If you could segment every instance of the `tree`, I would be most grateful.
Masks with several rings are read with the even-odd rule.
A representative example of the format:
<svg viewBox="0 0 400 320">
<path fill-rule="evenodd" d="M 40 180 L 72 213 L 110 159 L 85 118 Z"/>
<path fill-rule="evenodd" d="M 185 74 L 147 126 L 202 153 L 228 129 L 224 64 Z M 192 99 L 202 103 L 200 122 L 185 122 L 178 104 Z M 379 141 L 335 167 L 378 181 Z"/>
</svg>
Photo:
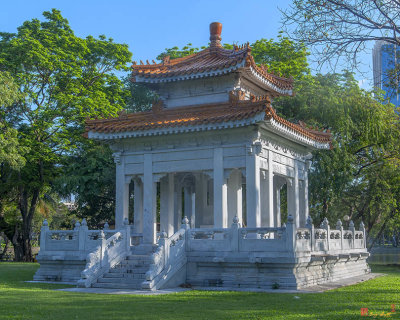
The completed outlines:
<svg viewBox="0 0 400 320">
<path fill-rule="evenodd" d="M 397 202 L 398 192 L 397 181 L 400 177 L 397 163 L 399 158 L 398 140 L 400 133 L 398 118 L 393 105 L 380 103 L 370 92 L 360 89 L 352 74 L 347 72 L 343 74 L 335 74 L 307 76 L 296 82 L 296 97 L 283 97 L 275 101 L 274 106 L 284 117 L 293 121 L 304 120 L 312 127 L 321 129 L 328 128 L 332 131 L 333 139 L 333 150 L 314 152 L 312 166 L 310 172 L 310 212 L 318 225 L 325 216 L 333 223 L 347 215 L 357 222 L 363 220 L 368 231 L 374 231 L 392 218 L 399 215 L 400 206 Z"/>
<path fill-rule="evenodd" d="M 24 22 L 16 34 L 2 33 L 0 43 L 0 61 L 1 69 L 9 72 L 24 95 L 23 100 L 13 104 L 13 112 L 8 114 L 6 121 L 17 129 L 20 144 L 30 148 L 25 157 L 27 161 L 24 167 L 18 172 L 9 168 L 10 176 L 2 186 L 14 190 L 16 207 L 18 212 L 17 222 L 13 237 L 13 242 L 16 260 L 32 261 L 30 237 L 33 217 L 39 201 L 45 194 L 50 192 L 53 182 L 62 172 L 61 164 L 64 157 L 74 154 L 76 147 L 83 143 L 84 122 L 85 118 L 98 116 L 105 117 L 115 116 L 123 107 L 128 93 L 123 87 L 121 80 L 113 73 L 117 70 L 122 71 L 127 69 L 126 65 L 130 60 L 131 55 L 126 45 L 116 44 L 102 35 L 97 39 L 91 36 L 84 39 L 75 36 L 68 23 L 58 10 L 54 9 L 50 12 L 44 12 L 45 21 L 41 22 L 36 19 Z"/>
<path fill-rule="evenodd" d="M 360 53 L 364 52 L 369 42 L 380 40 L 399 46 L 400 42 L 400 2 L 396 0 L 381 1 L 377 0 L 293 0 L 293 4 L 287 10 L 283 11 L 283 27 L 293 40 L 303 42 L 306 46 L 311 48 L 313 54 L 320 65 L 327 64 L 335 69 L 341 63 L 357 67 L 360 62 Z"/>
</svg>

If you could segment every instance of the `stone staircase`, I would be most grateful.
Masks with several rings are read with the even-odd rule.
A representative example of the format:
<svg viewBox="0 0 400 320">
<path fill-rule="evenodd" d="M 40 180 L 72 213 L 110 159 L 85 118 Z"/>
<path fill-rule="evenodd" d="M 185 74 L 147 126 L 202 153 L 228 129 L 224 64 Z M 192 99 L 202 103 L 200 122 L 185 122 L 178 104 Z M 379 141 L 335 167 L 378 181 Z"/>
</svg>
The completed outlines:
<svg viewBox="0 0 400 320">
<path fill-rule="evenodd" d="M 141 284 L 146 280 L 146 272 L 149 270 L 151 262 L 151 256 L 157 247 L 158 246 L 146 245 L 142 244 L 131 248 L 131 254 L 126 259 L 113 267 L 93 284 L 91 286 L 95 288 L 130 289 L 142 290 Z"/>
</svg>

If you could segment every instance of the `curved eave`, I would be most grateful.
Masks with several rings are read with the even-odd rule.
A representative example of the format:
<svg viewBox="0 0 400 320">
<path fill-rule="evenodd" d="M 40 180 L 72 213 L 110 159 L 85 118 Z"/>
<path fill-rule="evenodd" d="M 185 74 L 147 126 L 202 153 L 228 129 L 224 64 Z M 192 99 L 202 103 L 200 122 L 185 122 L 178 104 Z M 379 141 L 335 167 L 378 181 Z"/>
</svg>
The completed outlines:
<svg viewBox="0 0 400 320">
<path fill-rule="evenodd" d="M 172 127 L 157 128 L 145 130 L 125 131 L 108 133 L 104 132 L 88 131 L 88 138 L 96 140 L 110 140 L 132 138 L 151 136 L 159 136 L 163 135 L 196 132 L 217 130 L 234 128 L 243 127 L 255 124 L 264 121 L 265 112 L 261 112 L 250 118 L 234 121 L 219 122 L 197 125 L 176 126 Z"/>
<path fill-rule="evenodd" d="M 226 68 L 213 70 L 209 70 L 201 72 L 194 73 L 182 74 L 174 76 L 162 76 L 162 75 L 155 77 L 138 74 L 134 76 L 136 82 L 145 83 L 160 83 L 180 81 L 187 80 L 203 78 L 218 76 L 228 74 L 244 66 L 245 60 L 240 63 Z"/>
<path fill-rule="evenodd" d="M 297 131 L 279 122 L 272 118 L 264 121 L 265 129 L 285 138 L 292 141 L 307 147 L 310 147 L 314 149 L 330 149 L 331 147 L 330 142 L 321 142 L 310 138 L 303 134 L 298 133 Z"/>
<path fill-rule="evenodd" d="M 252 80 L 258 84 L 263 88 L 266 90 L 275 92 L 279 95 L 284 95 L 293 96 L 293 89 L 285 89 L 278 86 L 264 77 L 263 75 L 257 72 L 254 68 L 250 66 L 250 67 L 243 68 L 243 74 L 248 78 Z"/>
</svg>

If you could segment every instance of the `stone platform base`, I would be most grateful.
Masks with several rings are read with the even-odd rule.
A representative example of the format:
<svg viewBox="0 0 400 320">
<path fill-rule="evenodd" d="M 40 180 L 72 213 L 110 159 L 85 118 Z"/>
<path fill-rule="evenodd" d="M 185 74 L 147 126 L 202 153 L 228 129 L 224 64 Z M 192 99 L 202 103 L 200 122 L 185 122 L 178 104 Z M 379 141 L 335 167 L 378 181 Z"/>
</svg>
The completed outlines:
<svg viewBox="0 0 400 320">
<path fill-rule="evenodd" d="M 360 255 L 333 256 L 313 256 L 307 259 L 293 259 L 293 262 L 280 263 L 273 259 L 264 258 L 259 262 L 252 263 L 236 261 L 222 262 L 207 261 L 206 257 L 202 259 L 188 259 L 187 270 L 187 283 L 194 287 L 237 288 L 274 289 L 296 290 L 325 283 L 366 275 L 370 273 L 370 269 L 366 262 L 366 256 L 362 257 Z"/>
<path fill-rule="evenodd" d="M 81 273 L 85 268 L 86 263 L 86 259 L 79 257 L 67 257 L 69 256 L 61 257 L 54 256 L 50 257 L 38 257 L 38 262 L 40 263 L 40 267 L 34 276 L 33 280 L 38 281 L 52 281 L 68 283 L 76 283 L 81 277 Z"/>
</svg>

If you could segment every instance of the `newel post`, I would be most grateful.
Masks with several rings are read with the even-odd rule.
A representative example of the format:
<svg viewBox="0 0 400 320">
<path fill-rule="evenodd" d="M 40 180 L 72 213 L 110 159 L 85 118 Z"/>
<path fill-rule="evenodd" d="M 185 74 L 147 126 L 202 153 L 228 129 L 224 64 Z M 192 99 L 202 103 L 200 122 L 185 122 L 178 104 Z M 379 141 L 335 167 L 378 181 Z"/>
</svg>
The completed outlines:
<svg viewBox="0 0 400 320">
<path fill-rule="evenodd" d="M 79 245 L 79 251 L 85 252 L 85 248 L 86 234 L 88 230 L 87 223 L 85 219 L 83 219 L 81 224 L 78 229 Z M 77 223 L 78 225 L 78 222 Z"/>
<path fill-rule="evenodd" d="M 329 251 L 330 249 L 330 228 L 328 219 L 325 217 L 322 223 L 321 227 L 326 230 L 326 240 L 327 246 L 326 250 Z"/>
<path fill-rule="evenodd" d="M 181 225 L 181 229 L 185 229 L 184 240 L 185 238 L 185 251 L 189 251 L 189 232 L 188 232 L 190 228 L 190 222 L 187 217 L 188 216 L 185 216 L 182 221 Z"/>
<path fill-rule="evenodd" d="M 106 244 L 106 238 L 105 234 L 103 230 L 100 230 L 100 239 L 101 245 L 100 243 L 101 248 L 100 255 L 100 266 L 103 267 L 104 265 L 104 259 Z"/>
<path fill-rule="evenodd" d="M 129 223 L 128 218 L 125 218 L 124 221 L 124 227 L 126 235 L 126 249 L 127 251 L 130 250 L 131 238 L 130 233 L 131 229 Z"/>
<path fill-rule="evenodd" d="M 181 225 L 181 229 L 188 230 L 190 229 L 190 226 L 189 221 L 186 215 L 182 220 Z"/>
<path fill-rule="evenodd" d="M 339 218 L 336 224 L 336 229 L 340 231 L 340 247 L 342 251 L 343 249 L 343 227 L 342 223 L 340 219 Z"/>
<path fill-rule="evenodd" d="M 366 248 L 366 232 L 364 223 L 361 220 L 359 227 L 359 232 L 360 230 L 363 234 L 363 247 Z"/>
<path fill-rule="evenodd" d="M 169 257 L 169 253 L 168 236 L 164 229 L 160 234 L 159 245 L 163 248 L 164 256 L 163 262 L 163 266 L 165 266 L 167 262 Z"/>
<path fill-rule="evenodd" d="M 286 247 L 287 251 L 295 253 L 296 237 L 296 229 L 294 220 L 293 216 L 289 214 L 287 219 L 286 230 Z"/>
<path fill-rule="evenodd" d="M 233 222 L 231 226 L 231 251 L 235 251 L 235 252 L 239 251 L 239 228 L 241 227 L 240 225 L 238 216 L 237 215 L 233 218 Z"/>
<path fill-rule="evenodd" d="M 46 251 L 46 241 L 47 233 L 49 230 L 48 223 L 47 219 L 45 219 L 41 228 L 40 241 L 40 251 Z"/>
<path fill-rule="evenodd" d="M 310 233 L 310 251 L 314 251 L 314 228 L 313 221 L 311 217 L 312 216 L 308 216 L 306 222 L 306 228 L 308 228 Z"/>
<path fill-rule="evenodd" d="M 354 222 L 351 220 L 349 224 L 349 231 L 353 232 L 352 233 L 352 242 L 351 240 L 352 245 L 351 248 L 354 249 L 354 245 L 355 233 L 355 229 Z"/>
</svg>

